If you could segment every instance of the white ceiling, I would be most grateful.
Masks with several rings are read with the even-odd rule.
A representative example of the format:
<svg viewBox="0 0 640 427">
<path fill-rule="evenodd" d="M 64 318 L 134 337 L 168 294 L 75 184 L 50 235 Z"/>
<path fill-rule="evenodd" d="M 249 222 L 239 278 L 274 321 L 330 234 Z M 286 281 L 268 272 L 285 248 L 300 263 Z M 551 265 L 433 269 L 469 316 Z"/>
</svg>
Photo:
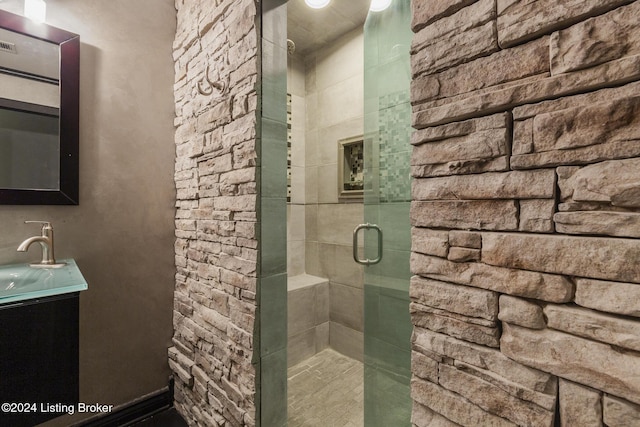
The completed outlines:
<svg viewBox="0 0 640 427">
<path fill-rule="evenodd" d="M 322 9 L 313 9 L 306 5 L 304 0 L 289 0 L 287 4 L 288 12 L 288 37 L 296 44 L 296 54 L 303 56 L 334 40 L 353 29 L 364 24 L 369 7 L 370 0 L 331 0 L 330 5 Z"/>
</svg>

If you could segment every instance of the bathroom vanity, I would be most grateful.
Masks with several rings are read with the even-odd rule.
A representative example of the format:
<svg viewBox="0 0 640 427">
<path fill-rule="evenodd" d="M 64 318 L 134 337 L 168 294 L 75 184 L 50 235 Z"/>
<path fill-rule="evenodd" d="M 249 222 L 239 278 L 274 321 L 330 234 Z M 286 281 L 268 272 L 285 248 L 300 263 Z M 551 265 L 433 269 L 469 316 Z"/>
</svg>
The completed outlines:
<svg viewBox="0 0 640 427">
<path fill-rule="evenodd" d="M 78 353 L 79 349 L 79 292 L 87 289 L 87 285 L 74 260 L 67 259 L 63 268 L 32 268 L 26 264 L 6 266 L 0 266 L 0 404 L 4 404 L 0 412 L 0 425 L 15 426 L 32 426 L 68 413 L 68 407 L 75 408 L 79 401 Z"/>
</svg>

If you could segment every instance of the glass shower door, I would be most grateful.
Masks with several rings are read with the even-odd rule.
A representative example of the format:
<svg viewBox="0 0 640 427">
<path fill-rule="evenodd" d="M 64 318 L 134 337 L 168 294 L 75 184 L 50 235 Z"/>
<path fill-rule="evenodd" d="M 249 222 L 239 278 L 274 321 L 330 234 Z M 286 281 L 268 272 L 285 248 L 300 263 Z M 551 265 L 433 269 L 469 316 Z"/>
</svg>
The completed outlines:
<svg viewBox="0 0 640 427">
<path fill-rule="evenodd" d="M 410 339 L 412 328 L 409 311 L 410 251 L 411 244 L 409 215 L 411 195 L 410 176 L 411 135 L 410 76 L 411 13 L 410 0 L 393 0 L 390 7 L 380 12 L 369 11 L 364 30 L 365 132 L 364 152 L 365 160 L 365 222 L 378 225 L 382 233 L 381 261 L 365 267 L 364 326 L 365 426 L 409 426 L 411 413 L 410 382 Z M 364 233 L 364 256 L 371 260 L 377 258 L 380 247 L 378 232 L 369 230 Z"/>
</svg>

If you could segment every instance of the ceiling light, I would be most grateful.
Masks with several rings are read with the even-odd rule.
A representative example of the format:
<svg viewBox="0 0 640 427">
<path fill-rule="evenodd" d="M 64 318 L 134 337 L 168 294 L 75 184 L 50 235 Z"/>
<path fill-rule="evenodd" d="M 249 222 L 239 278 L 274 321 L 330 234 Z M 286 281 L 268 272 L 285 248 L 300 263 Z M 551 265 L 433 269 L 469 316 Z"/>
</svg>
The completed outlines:
<svg viewBox="0 0 640 427">
<path fill-rule="evenodd" d="M 305 0 L 305 3 L 310 7 L 316 9 L 320 9 L 326 7 L 330 2 L 330 0 Z"/>
<path fill-rule="evenodd" d="M 370 7 L 370 11 L 377 12 L 378 12 L 382 11 L 386 9 L 391 5 L 392 1 L 393 0 L 371 0 Z"/>
<path fill-rule="evenodd" d="M 41 23 L 45 22 L 46 12 L 46 4 L 44 0 L 25 0 L 24 7 L 24 15 L 28 18 L 36 22 Z"/>
</svg>

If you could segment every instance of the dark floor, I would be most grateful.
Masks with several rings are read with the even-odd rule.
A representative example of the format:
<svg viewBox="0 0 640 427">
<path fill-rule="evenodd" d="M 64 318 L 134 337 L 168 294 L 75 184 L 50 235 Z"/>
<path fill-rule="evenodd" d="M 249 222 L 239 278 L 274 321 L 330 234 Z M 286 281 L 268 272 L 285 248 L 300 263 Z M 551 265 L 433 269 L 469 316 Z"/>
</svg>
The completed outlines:
<svg viewBox="0 0 640 427">
<path fill-rule="evenodd" d="M 174 408 L 170 408 L 154 415 L 144 420 L 137 423 L 133 424 L 133 426 L 138 427 L 187 427 L 188 425 L 178 413 Z"/>
</svg>

